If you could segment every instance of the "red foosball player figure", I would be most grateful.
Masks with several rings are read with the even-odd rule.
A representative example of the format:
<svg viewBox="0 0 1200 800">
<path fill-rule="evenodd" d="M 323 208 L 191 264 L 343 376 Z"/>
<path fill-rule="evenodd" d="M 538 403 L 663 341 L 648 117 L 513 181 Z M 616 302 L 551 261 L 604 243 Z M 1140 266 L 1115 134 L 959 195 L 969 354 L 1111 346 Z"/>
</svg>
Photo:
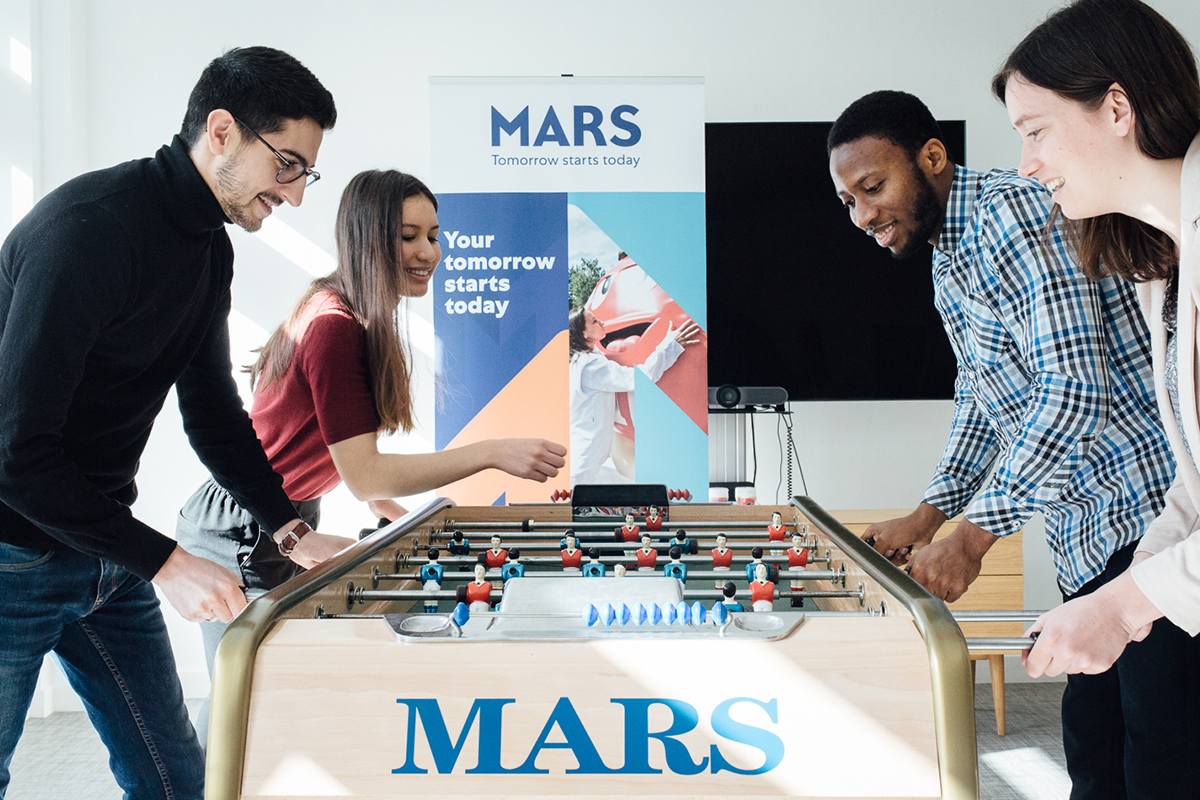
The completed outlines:
<svg viewBox="0 0 1200 800">
<path fill-rule="evenodd" d="M 634 516 L 631 512 L 625 515 L 625 525 L 616 530 L 617 541 L 636 542 L 640 540 L 640 528 L 636 525 Z"/>
<path fill-rule="evenodd" d="M 493 585 L 485 579 L 486 573 L 485 564 L 477 563 L 474 569 L 474 581 L 466 586 L 466 597 L 470 611 L 474 613 L 485 612 L 490 609 L 490 599 Z"/>
<path fill-rule="evenodd" d="M 583 552 L 576 547 L 576 538 L 573 532 L 568 532 L 565 538 L 566 544 L 566 548 L 561 551 L 562 564 L 564 571 L 575 571 L 581 568 Z"/>
<path fill-rule="evenodd" d="M 729 611 L 736 611 L 740 612 L 744 610 L 742 605 L 736 599 L 736 588 L 732 580 L 724 583 L 722 590 L 723 595 L 722 602 Z"/>
<path fill-rule="evenodd" d="M 785 551 L 788 558 L 789 569 L 802 569 L 806 567 L 809 557 L 809 551 L 804 545 L 804 536 L 801 532 L 792 535 L 792 547 Z M 805 585 L 799 580 L 792 580 L 791 587 L 793 592 L 803 591 Z M 791 604 L 792 608 L 803 607 L 803 598 L 792 595 Z"/>
<path fill-rule="evenodd" d="M 809 553 L 807 548 L 803 546 L 803 536 L 797 533 L 792 536 L 792 547 L 785 551 L 788 558 L 789 569 L 805 568 L 808 562 Z"/>
<path fill-rule="evenodd" d="M 648 531 L 656 532 L 661 530 L 663 521 L 657 506 L 651 504 L 645 517 L 645 526 Z"/>
<path fill-rule="evenodd" d="M 733 552 L 726 547 L 727 541 L 727 536 L 723 533 L 716 534 L 716 541 L 717 547 L 712 550 L 713 568 L 714 571 L 729 571 L 732 563 Z M 719 580 L 716 584 L 716 588 L 723 589 L 725 583 Z"/>
<path fill-rule="evenodd" d="M 485 561 L 485 565 L 490 569 L 498 569 L 504 566 L 509 557 L 508 551 L 500 548 L 501 540 L 499 536 L 495 535 L 491 537 L 491 548 L 484 553 Z"/>
<path fill-rule="evenodd" d="M 638 567 L 639 571 L 652 571 L 656 568 L 658 552 L 652 545 L 652 539 L 648 533 L 641 536 L 642 547 L 636 553 Z"/>
<path fill-rule="evenodd" d="M 771 524 L 766 528 L 769 536 L 769 541 L 785 541 L 786 537 L 786 529 L 781 520 L 781 514 L 778 512 L 772 512 Z"/>
<path fill-rule="evenodd" d="M 753 612 L 764 612 L 773 610 L 773 602 L 775 594 L 775 584 L 767 580 L 768 568 L 765 563 L 758 563 L 755 568 L 755 580 L 749 583 Z"/>
<path fill-rule="evenodd" d="M 508 550 L 508 561 L 501 569 L 501 574 L 502 580 L 507 581 L 513 578 L 524 576 L 525 566 L 519 563 L 520 555 L 520 550 L 514 547 Z"/>
</svg>

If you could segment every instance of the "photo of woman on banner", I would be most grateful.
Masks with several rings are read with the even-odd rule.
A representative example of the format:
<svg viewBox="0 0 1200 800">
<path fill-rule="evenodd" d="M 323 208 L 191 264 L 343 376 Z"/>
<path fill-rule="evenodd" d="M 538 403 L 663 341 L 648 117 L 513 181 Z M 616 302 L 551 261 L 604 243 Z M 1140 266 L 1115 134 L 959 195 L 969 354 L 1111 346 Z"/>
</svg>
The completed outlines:
<svg viewBox="0 0 1200 800">
<path fill-rule="evenodd" d="M 622 251 L 617 265 L 599 280 L 587 303 L 569 312 L 568 324 L 570 361 L 572 484 L 632 482 L 634 446 L 632 410 L 628 397 L 635 387 L 634 369 L 640 369 L 656 385 L 684 354 L 684 347 L 703 342 L 703 331 Z M 699 386 L 704 386 L 707 375 L 699 375 Z"/>
<path fill-rule="evenodd" d="M 404 318 L 405 298 L 425 296 L 441 257 L 436 198 L 423 182 L 410 175 L 393 170 L 363 172 L 354 177 L 343 192 L 336 220 L 337 267 L 332 274 L 316 279 L 258 352 L 258 361 L 248 370 L 255 395 L 249 417 L 274 470 L 283 477 L 283 488 L 305 522 L 315 527 L 322 497 L 343 481 L 357 499 L 366 501 L 374 515 L 392 521 L 407 512 L 392 499 L 437 489 L 486 469 L 498 469 L 520 478 L 544 482 L 565 465 L 565 447 L 542 439 L 496 439 L 431 453 L 409 454 L 381 453 L 377 444 L 381 434 L 410 433 L 414 427 L 411 358 Z M 252 600 L 302 571 L 221 485 L 210 479 L 186 502 L 177 519 L 177 540 L 190 550 L 237 573 Z M 201 623 L 209 673 L 225 623 Z M 204 712 L 198 727 L 203 740 L 208 716 Z"/>
</svg>

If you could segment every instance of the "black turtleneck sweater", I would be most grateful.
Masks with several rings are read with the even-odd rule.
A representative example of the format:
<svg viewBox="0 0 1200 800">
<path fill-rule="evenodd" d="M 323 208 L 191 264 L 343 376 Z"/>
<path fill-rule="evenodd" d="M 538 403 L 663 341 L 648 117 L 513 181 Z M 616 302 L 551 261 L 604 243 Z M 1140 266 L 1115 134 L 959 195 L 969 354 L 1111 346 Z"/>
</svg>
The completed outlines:
<svg viewBox="0 0 1200 800">
<path fill-rule="evenodd" d="M 79 176 L 46 196 L 13 230 L 0 249 L 0 542 L 41 549 L 72 548 L 119 564 L 150 581 L 174 549 L 174 541 L 133 518 L 129 507 L 136 497 L 135 475 L 153 423 L 171 387 L 175 385 L 185 430 L 194 449 L 219 483 L 270 532 L 297 516 L 262 450 L 236 390 L 230 357 L 227 320 L 230 309 L 233 253 L 221 207 L 192 162 L 185 144 L 178 136 L 153 157 Z"/>
</svg>

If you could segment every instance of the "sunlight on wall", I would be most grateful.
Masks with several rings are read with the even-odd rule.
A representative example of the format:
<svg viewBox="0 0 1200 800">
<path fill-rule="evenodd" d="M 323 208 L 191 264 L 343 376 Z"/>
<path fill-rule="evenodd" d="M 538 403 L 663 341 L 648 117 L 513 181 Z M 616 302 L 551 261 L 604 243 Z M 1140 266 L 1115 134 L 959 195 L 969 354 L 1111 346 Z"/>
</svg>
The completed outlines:
<svg viewBox="0 0 1200 800">
<path fill-rule="evenodd" d="M 34 186 L 33 179 L 14 165 L 11 169 L 11 200 L 12 216 L 11 223 L 14 227 L 29 211 L 33 207 Z"/>
<path fill-rule="evenodd" d="M 335 257 L 291 227 L 272 216 L 266 219 L 257 235 L 260 240 L 305 271 L 315 277 L 325 276 L 335 269 L 336 263 Z"/>
<path fill-rule="evenodd" d="M 10 50 L 11 54 L 10 61 L 12 71 L 29 83 L 32 83 L 32 54 L 30 48 L 22 44 L 15 38 L 10 38 Z"/>
</svg>

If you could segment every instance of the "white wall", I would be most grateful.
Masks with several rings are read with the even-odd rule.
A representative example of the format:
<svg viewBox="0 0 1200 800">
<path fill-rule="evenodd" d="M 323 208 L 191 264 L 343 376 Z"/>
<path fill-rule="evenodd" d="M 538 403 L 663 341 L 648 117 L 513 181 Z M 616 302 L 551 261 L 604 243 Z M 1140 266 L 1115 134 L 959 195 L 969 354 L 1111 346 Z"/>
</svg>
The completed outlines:
<svg viewBox="0 0 1200 800">
<path fill-rule="evenodd" d="M 1057 3 L 1041 0 L 990 3 L 959 0 L 756 0 L 739 4 L 716 0 L 614 0 L 601 4 L 551 0 L 423 2 L 372 0 L 338 4 L 316 0 L 216 2 L 197 5 L 143 0 L 30 0 L 35 74 L 35 191 L 38 196 L 78 172 L 150 154 L 178 130 L 189 91 L 205 64 L 227 47 L 262 43 L 288 50 L 313 70 L 337 98 L 340 123 L 325 139 L 318 165 L 325 178 L 307 193 L 303 208 L 279 210 L 277 237 L 292 229 L 328 253 L 339 190 L 352 175 L 365 168 L 393 167 L 429 177 L 428 77 L 436 75 L 704 76 L 709 121 L 832 120 L 852 99 L 878 88 L 898 88 L 921 95 L 938 118 L 966 119 L 968 161 L 975 168 L 1013 165 L 1020 147 L 1002 108 L 989 96 L 988 81 L 1004 54 Z M 917 502 L 942 449 L 952 410 L 946 403 L 794 403 L 796 440 L 811 495 L 828 508 L 909 507 Z M 257 236 L 234 232 L 237 255 L 235 349 L 248 349 L 279 321 L 310 275 Z M 177 415 L 170 406 L 160 419 L 143 462 L 137 515 L 164 532 L 173 532 L 176 511 L 206 474 L 182 439 Z M 1053 575 L 1041 538 L 1032 529 L 1026 539 L 1027 607 L 1043 607 L 1055 601 Z M 167 611 L 186 688 L 194 695 L 207 689 L 197 633 Z M 774 497 L 779 459 L 774 429 L 766 423 L 759 428 L 759 498 Z M 369 521 L 369 515 L 342 492 L 327 504 L 325 528 L 349 533 Z M 1200 18 L 1193 0 L 1153 0 L 1193 42 L 1200 42 Z M 423 364 L 420 419 L 433 419 L 427 363 Z M 428 301 L 415 309 L 419 321 L 430 319 Z M 425 442 L 419 437 L 393 446 L 419 449 Z M 10 129 L 16 109 L 5 108 L 0 117 Z"/>
</svg>

